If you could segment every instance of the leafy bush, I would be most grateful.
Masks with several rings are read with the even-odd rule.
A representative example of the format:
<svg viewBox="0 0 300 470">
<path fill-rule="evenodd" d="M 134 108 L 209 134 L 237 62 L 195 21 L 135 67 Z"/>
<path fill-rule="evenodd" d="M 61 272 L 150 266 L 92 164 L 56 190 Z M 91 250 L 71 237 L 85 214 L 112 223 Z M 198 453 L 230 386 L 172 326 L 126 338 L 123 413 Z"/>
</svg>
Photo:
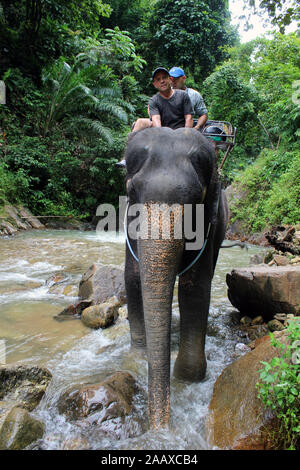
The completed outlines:
<svg viewBox="0 0 300 470">
<path fill-rule="evenodd" d="M 279 434 L 272 436 L 278 448 L 292 450 L 299 449 L 300 439 L 300 323 L 299 318 L 296 318 L 287 326 L 288 340 L 286 344 L 275 339 L 274 334 L 270 333 L 271 339 L 271 344 L 278 349 L 278 357 L 274 357 L 270 363 L 262 361 L 264 368 L 260 370 L 260 381 L 257 385 L 258 391 L 258 396 L 267 408 L 272 409 L 279 421 Z"/>
<path fill-rule="evenodd" d="M 243 196 L 233 202 L 232 210 L 233 216 L 233 221 L 238 219 L 243 221 L 244 229 L 248 232 L 260 231 L 273 224 L 295 224 L 299 222 L 300 193 L 299 163 L 300 152 L 296 150 L 289 152 L 282 148 L 277 151 L 265 149 L 254 163 L 246 168 L 236 179 L 234 185 L 238 193 L 242 192 Z"/>
</svg>

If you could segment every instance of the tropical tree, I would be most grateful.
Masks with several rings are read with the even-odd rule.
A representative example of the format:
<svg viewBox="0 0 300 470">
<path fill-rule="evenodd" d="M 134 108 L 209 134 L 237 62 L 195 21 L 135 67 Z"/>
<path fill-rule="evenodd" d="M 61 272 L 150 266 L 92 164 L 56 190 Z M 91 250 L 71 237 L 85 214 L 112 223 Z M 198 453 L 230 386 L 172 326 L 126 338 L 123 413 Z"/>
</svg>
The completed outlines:
<svg viewBox="0 0 300 470">
<path fill-rule="evenodd" d="M 113 139 L 111 129 L 119 128 L 128 123 L 128 114 L 134 113 L 134 107 L 124 98 L 122 89 L 116 79 L 132 69 L 138 71 L 142 68 L 144 61 L 135 53 L 135 49 L 127 33 L 115 28 L 115 30 L 108 29 L 105 38 L 100 42 L 95 40 L 86 51 L 77 55 L 72 66 L 67 63 L 63 58 L 58 61 L 44 77 L 45 83 L 50 84 L 51 92 L 48 111 L 44 129 L 45 134 L 49 133 L 54 125 L 58 125 L 68 134 L 75 134 L 85 138 L 97 136 L 111 143 Z"/>
<path fill-rule="evenodd" d="M 49 102 L 49 106 L 44 128 L 44 133 L 47 134 L 52 130 L 55 125 L 59 125 L 67 134 L 71 134 L 75 133 L 80 136 L 97 135 L 110 142 L 112 141 L 112 136 L 108 125 L 103 124 L 111 122 L 114 118 L 120 122 L 127 123 L 127 114 L 124 108 L 120 104 L 121 100 L 120 89 L 115 86 L 103 86 L 103 83 L 109 84 L 112 73 L 108 68 L 96 66 L 91 66 L 84 68 L 78 68 L 77 62 L 72 66 L 61 60 L 51 69 L 51 74 L 44 77 L 45 83 L 49 84 L 52 89 L 51 98 Z M 99 75 L 100 79 L 92 84 L 95 74 Z M 90 81 L 92 87 L 86 86 Z M 124 103 L 124 107 L 128 105 Z"/>
<path fill-rule="evenodd" d="M 224 50 L 225 45 L 232 45 L 237 37 L 230 25 L 230 17 L 227 1 L 205 0 L 159 0 L 154 6 L 154 11 L 150 24 L 150 28 L 153 38 L 151 46 L 158 52 L 160 63 L 164 63 L 168 66 L 176 65 L 188 68 L 193 74 L 197 71 L 201 81 L 213 71 L 214 67 L 226 57 Z"/>
<path fill-rule="evenodd" d="M 245 8 L 250 7 L 251 11 L 258 15 L 263 16 L 267 14 L 272 25 L 273 25 L 279 29 L 280 33 L 284 34 L 286 27 L 294 21 L 299 21 L 300 17 L 300 6 L 298 0 L 244 0 Z M 247 20 L 249 21 L 250 14 Z"/>
</svg>

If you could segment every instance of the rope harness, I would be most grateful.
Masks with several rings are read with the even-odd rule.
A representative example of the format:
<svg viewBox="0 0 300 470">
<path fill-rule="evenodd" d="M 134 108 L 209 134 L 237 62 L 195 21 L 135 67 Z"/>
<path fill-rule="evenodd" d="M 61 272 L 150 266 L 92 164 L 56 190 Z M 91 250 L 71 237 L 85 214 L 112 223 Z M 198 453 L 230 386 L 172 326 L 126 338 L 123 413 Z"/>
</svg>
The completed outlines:
<svg viewBox="0 0 300 470">
<path fill-rule="evenodd" d="M 207 244 L 208 239 L 211 227 L 211 222 L 209 222 L 204 242 L 199 252 L 192 262 L 184 269 L 179 273 L 176 275 L 181 276 L 189 270 L 199 259 L 203 253 Z M 126 243 L 133 258 L 139 263 L 139 259 L 135 254 L 130 243 L 127 227 L 127 220 L 129 205 L 129 200 L 127 203 L 124 220 L 124 230 L 126 239 Z M 220 196 L 221 192 L 219 192 L 219 195 L 216 207 L 216 213 L 217 215 L 218 211 Z"/>
</svg>

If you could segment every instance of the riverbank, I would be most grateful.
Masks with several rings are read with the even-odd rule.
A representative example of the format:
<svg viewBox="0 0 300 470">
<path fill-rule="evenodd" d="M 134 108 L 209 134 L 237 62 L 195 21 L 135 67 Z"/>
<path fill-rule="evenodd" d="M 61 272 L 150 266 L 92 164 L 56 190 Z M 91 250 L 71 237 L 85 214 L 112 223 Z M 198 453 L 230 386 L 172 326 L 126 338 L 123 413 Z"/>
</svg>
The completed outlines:
<svg viewBox="0 0 300 470">
<path fill-rule="evenodd" d="M 48 229 L 75 230 L 80 230 L 85 231 L 94 229 L 93 225 L 68 216 L 42 216 L 38 218 L 31 213 L 29 209 L 21 205 L 13 205 L 7 202 L 0 209 L 0 236 L 10 236 L 23 231 L 35 229 L 39 230 Z"/>
<path fill-rule="evenodd" d="M 39 219 L 34 216 L 28 209 L 21 205 L 16 206 L 6 203 L 0 209 L 0 236 L 13 235 L 20 231 L 32 229 L 42 229 L 46 227 L 41 223 Z"/>
</svg>

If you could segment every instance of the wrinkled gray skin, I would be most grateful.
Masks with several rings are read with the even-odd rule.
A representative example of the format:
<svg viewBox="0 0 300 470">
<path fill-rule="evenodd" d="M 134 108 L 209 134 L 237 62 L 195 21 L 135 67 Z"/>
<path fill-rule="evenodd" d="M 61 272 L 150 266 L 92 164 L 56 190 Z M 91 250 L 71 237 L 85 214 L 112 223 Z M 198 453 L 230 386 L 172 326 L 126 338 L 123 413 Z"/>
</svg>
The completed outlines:
<svg viewBox="0 0 300 470">
<path fill-rule="evenodd" d="M 179 278 L 180 338 L 179 352 L 174 369 L 175 376 L 179 379 L 191 382 L 200 381 L 204 378 L 206 370 L 205 341 L 212 280 L 220 246 L 224 238 L 228 214 L 225 196 L 221 189 L 216 167 L 216 158 L 214 149 L 210 142 L 195 129 L 180 128 L 175 131 L 168 128 L 150 128 L 130 135 L 125 156 L 127 169 L 126 183 L 130 204 L 137 203 L 204 204 L 205 216 L 205 234 L 209 221 L 212 223 L 206 248 L 197 263 Z M 168 425 L 170 412 L 170 345 L 171 311 L 174 285 L 177 275 L 194 259 L 198 252 L 185 250 L 185 240 L 131 240 L 132 247 L 139 260 L 139 264 L 126 247 L 125 279 L 127 296 L 132 349 L 147 349 L 148 367 L 148 401 L 150 426 L 154 428 Z M 133 219 L 128 216 L 128 224 Z"/>
</svg>

